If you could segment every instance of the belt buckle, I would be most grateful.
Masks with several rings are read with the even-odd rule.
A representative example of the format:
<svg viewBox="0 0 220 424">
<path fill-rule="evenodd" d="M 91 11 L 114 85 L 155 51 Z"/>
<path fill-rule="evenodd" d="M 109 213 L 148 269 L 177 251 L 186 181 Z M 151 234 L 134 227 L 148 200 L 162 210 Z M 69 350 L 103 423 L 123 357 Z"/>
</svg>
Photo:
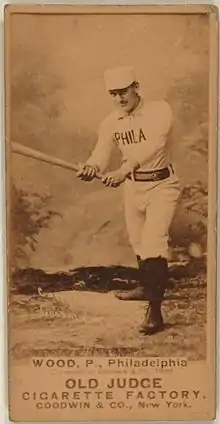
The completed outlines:
<svg viewBox="0 0 220 424">
<path fill-rule="evenodd" d="M 157 178 L 157 173 L 155 172 L 154 172 L 151 174 L 151 178 L 154 182 Z"/>
</svg>

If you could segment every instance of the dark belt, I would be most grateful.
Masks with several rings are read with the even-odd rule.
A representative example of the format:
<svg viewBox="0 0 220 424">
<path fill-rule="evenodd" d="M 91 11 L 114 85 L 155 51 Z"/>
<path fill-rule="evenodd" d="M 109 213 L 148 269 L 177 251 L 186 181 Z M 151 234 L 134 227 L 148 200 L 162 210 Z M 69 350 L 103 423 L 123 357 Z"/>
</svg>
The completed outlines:
<svg viewBox="0 0 220 424">
<path fill-rule="evenodd" d="M 158 181 L 166 179 L 171 175 L 174 173 L 172 166 L 171 164 L 169 167 L 167 167 L 160 169 L 152 171 L 137 171 L 128 176 L 129 179 L 133 181 L 141 182 L 150 181 Z"/>
</svg>

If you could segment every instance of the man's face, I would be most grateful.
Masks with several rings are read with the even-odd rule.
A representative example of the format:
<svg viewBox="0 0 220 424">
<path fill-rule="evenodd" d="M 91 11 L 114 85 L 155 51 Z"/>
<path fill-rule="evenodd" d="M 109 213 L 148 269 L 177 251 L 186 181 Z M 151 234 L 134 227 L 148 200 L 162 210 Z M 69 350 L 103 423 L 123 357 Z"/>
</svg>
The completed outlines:
<svg viewBox="0 0 220 424">
<path fill-rule="evenodd" d="M 122 108 L 125 112 L 129 113 L 131 111 L 135 108 L 137 104 L 139 99 L 138 92 L 138 85 L 139 84 L 135 83 L 130 86 L 126 88 L 122 89 L 120 89 L 110 90 L 110 94 L 116 107 L 118 107 Z"/>
</svg>

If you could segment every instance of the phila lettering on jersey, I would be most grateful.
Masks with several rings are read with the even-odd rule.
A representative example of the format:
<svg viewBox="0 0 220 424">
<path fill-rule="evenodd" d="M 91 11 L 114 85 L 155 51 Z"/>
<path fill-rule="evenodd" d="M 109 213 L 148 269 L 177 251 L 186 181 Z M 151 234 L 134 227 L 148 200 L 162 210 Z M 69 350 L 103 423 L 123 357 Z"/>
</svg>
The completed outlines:
<svg viewBox="0 0 220 424">
<path fill-rule="evenodd" d="M 145 102 L 141 99 L 138 106 L 133 112 L 129 114 L 118 111 L 111 113 L 102 123 L 99 130 L 97 143 L 93 152 L 87 163 L 98 167 L 101 172 L 105 172 L 110 160 L 111 153 L 115 144 L 121 150 L 123 162 L 129 164 L 131 172 L 138 165 L 141 170 L 152 170 L 165 167 L 168 165 L 166 157 L 166 144 L 172 123 L 172 115 L 170 107 L 165 101 Z"/>
<path fill-rule="evenodd" d="M 120 147 L 121 144 L 125 145 L 128 144 L 139 143 L 146 139 L 143 129 L 141 128 L 139 128 L 136 132 L 134 128 L 130 129 L 126 130 L 128 131 L 120 132 L 115 132 L 114 137 L 116 144 Z"/>
</svg>

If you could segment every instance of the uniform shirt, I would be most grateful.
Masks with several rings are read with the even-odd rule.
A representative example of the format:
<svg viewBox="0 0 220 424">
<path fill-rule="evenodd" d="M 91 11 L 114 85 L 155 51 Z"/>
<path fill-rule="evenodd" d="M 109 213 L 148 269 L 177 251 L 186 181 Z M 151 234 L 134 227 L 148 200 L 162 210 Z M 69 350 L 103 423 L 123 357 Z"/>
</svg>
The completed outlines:
<svg viewBox="0 0 220 424">
<path fill-rule="evenodd" d="M 172 114 L 169 105 L 164 101 L 157 101 L 145 102 L 141 98 L 138 105 L 130 114 L 123 111 L 116 111 L 110 114 L 100 125 L 98 136 L 98 141 L 94 150 L 91 156 L 87 162 L 87 164 L 97 167 L 101 172 L 105 171 L 108 165 L 114 144 L 116 144 L 122 153 L 123 163 L 122 167 L 129 173 L 138 168 L 142 171 L 153 170 L 165 167 L 168 165 L 166 157 L 166 143 L 168 134 L 171 128 L 172 118 Z"/>
</svg>

